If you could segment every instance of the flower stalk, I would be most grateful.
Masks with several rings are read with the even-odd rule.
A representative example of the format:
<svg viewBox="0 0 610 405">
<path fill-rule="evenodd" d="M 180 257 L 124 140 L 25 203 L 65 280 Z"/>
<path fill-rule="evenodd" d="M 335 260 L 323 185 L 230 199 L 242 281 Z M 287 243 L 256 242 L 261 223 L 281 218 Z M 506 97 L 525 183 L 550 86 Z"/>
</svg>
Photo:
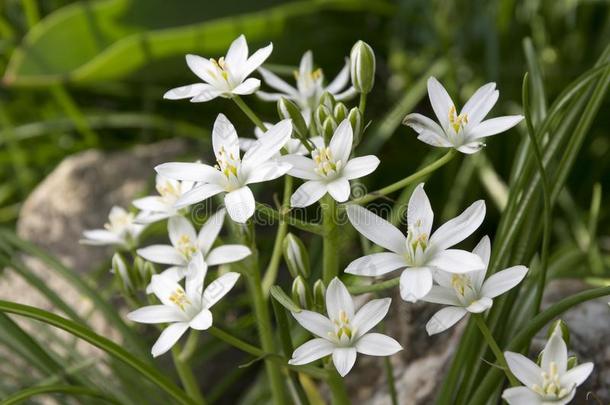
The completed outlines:
<svg viewBox="0 0 610 405">
<path fill-rule="evenodd" d="M 338 240 L 339 236 L 336 222 L 337 220 L 337 208 L 335 200 L 329 195 L 327 195 L 321 205 L 322 209 L 324 234 L 323 243 L 323 280 L 325 284 L 328 284 L 332 279 L 338 275 L 339 267 L 339 251 Z"/>
<path fill-rule="evenodd" d="M 235 95 L 231 98 L 234 102 L 257 127 L 263 131 L 267 131 L 267 128 L 263 122 L 256 114 L 243 100 L 240 96 Z"/>
<path fill-rule="evenodd" d="M 178 345 L 177 345 L 172 348 L 172 356 L 177 373 L 186 392 L 198 405 L 206 405 L 207 403 L 202 394 L 199 388 L 197 381 L 187 360 L 183 359 Z"/>
</svg>

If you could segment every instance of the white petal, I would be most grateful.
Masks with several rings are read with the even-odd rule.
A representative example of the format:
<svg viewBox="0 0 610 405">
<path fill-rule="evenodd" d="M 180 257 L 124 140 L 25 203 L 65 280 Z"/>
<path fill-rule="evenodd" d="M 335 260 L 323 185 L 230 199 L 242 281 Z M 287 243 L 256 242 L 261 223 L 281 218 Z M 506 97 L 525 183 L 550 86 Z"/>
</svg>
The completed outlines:
<svg viewBox="0 0 610 405">
<path fill-rule="evenodd" d="M 306 207 L 316 202 L 326 194 L 327 190 L 326 184 L 320 181 L 311 180 L 304 183 L 295 191 L 291 197 L 291 206 L 299 208 L 300 207 Z"/>
<path fill-rule="evenodd" d="M 200 56 L 191 54 L 186 54 L 186 60 L 187 64 L 191 71 L 196 74 L 199 78 L 208 83 L 213 83 L 214 79 L 210 73 L 211 72 L 215 72 L 216 68 L 211 61 L 207 59 Z"/>
<path fill-rule="evenodd" d="M 161 164 L 155 167 L 156 172 L 171 179 L 192 181 L 197 182 L 217 182 L 221 175 L 219 171 L 213 167 L 205 164 L 196 163 L 171 162 L 173 163 L 167 163 Z"/>
<path fill-rule="evenodd" d="M 417 139 L 423 142 L 432 146 L 439 147 L 450 147 L 454 146 L 444 135 L 434 132 L 428 130 L 424 130 L 418 135 Z"/>
<path fill-rule="evenodd" d="M 354 97 L 357 93 L 356 89 L 352 86 L 351 85 L 348 89 L 340 93 L 335 94 L 335 98 L 337 101 L 341 101 L 348 100 Z"/>
<path fill-rule="evenodd" d="M 134 219 L 134 223 L 146 225 L 166 219 L 176 214 L 176 210 L 172 207 L 167 209 L 169 211 L 162 212 L 140 211 Z"/>
<path fill-rule="evenodd" d="M 248 95 L 253 93 L 257 91 L 260 87 L 260 80 L 253 78 L 249 78 L 237 86 L 232 90 L 232 93 L 240 95 Z"/>
<path fill-rule="evenodd" d="M 313 68 L 313 55 L 311 50 L 307 50 L 303 55 L 300 61 L 299 68 L 299 74 L 300 76 L 304 76 L 312 72 Z"/>
<path fill-rule="evenodd" d="M 165 328 L 158 339 L 153 346 L 151 352 L 153 357 L 157 357 L 171 349 L 173 346 L 187 330 L 189 326 L 187 322 L 178 322 L 172 324 Z"/>
<path fill-rule="evenodd" d="M 462 305 L 458 299 L 455 292 L 453 288 L 441 286 L 433 285 L 431 289 L 428 294 L 422 298 L 422 301 L 440 304 L 455 306 L 460 306 Z"/>
<path fill-rule="evenodd" d="M 458 216 L 448 221 L 436 230 L 430 238 L 430 245 L 439 251 L 450 247 L 460 242 L 473 233 L 481 224 L 485 216 L 486 209 L 484 200 L 479 200 L 474 203 L 465 210 Z"/>
<path fill-rule="evenodd" d="M 166 271 L 162 273 L 153 275 L 147 291 L 153 292 L 164 305 L 177 308 L 176 303 L 169 299 L 171 294 L 177 291 L 183 291 L 182 287 L 178 284 L 176 276 L 173 272 Z"/>
<path fill-rule="evenodd" d="M 181 238 L 187 237 L 190 242 L 194 244 L 197 239 L 197 235 L 195 229 L 191 223 L 185 218 L 181 216 L 174 216 L 168 220 L 168 229 L 169 237 L 171 242 L 174 247 L 179 247 L 181 243 Z"/>
<path fill-rule="evenodd" d="M 132 201 L 132 204 L 137 208 L 144 211 L 164 211 L 168 209 L 168 206 L 164 203 L 162 198 L 158 196 L 150 196 L 141 198 Z"/>
<path fill-rule="evenodd" d="M 480 257 L 473 253 L 457 249 L 448 249 L 435 253 L 434 255 L 426 264 L 431 267 L 452 273 L 465 273 L 475 271 L 480 271 L 485 269 L 485 266 Z"/>
<path fill-rule="evenodd" d="M 269 45 L 254 52 L 247 60 L 242 69 L 242 73 L 243 77 L 247 76 L 255 70 L 259 68 L 265 61 L 270 55 L 273 50 L 273 45 L 270 43 Z"/>
<path fill-rule="evenodd" d="M 473 126 L 478 124 L 489 112 L 493 107 L 498 99 L 499 93 L 495 88 L 497 84 L 493 83 L 487 83 L 476 91 L 466 103 L 459 114 L 466 114 L 468 119 L 468 124 Z"/>
<path fill-rule="evenodd" d="M 406 237 L 393 225 L 387 221 L 368 210 L 357 205 L 349 205 L 345 208 L 350 221 L 356 230 L 368 239 L 374 243 L 397 254 L 403 254 L 406 250 Z"/>
<path fill-rule="evenodd" d="M 284 94 L 276 93 L 270 93 L 262 91 L 257 91 L 256 94 L 260 99 L 264 101 L 275 102 L 279 100 L 283 97 L 285 97 L 285 95 Z"/>
<path fill-rule="evenodd" d="M 543 405 L 543 402 L 540 396 L 528 388 L 526 387 L 512 387 L 504 390 L 502 394 L 502 398 L 510 405 Z"/>
<path fill-rule="evenodd" d="M 189 101 L 193 103 L 206 102 L 212 100 L 220 96 L 224 92 L 221 90 L 217 89 L 213 86 L 208 86 L 208 87 L 195 96 Z"/>
<path fill-rule="evenodd" d="M 218 236 L 223 225 L 226 212 L 226 209 L 221 209 L 209 217 L 205 224 L 201 228 L 197 237 L 198 243 L 199 248 L 205 256 L 209 252 Z"/>
<path fill-rule="evenodd" d="M 235 69 L 239 67 L 245 63 L 248 57 L 248 47 L 247 42 L 244 35 L 242 34 L 232 42 L 226 55 L 225 60 L 227 66 L 231 69 Z"/>
<path fill-rule="evenodd" d="M 211 250 L 206 258 L 206 262 L 211 266 L 222 264 L 231 263 L 242 260 L 244 258 L 250 255 L 251 251 L 248 247 L 243 245 L 232 244 L 230 245 L 226 245 L 220 246 Z"/>
<path fill-rule="evenodd" d="M 340 177 L 327 184 L 327 190 L 330 195 L 338 202 L 343 202 L 347 201 L 350 195 L 351 191 L 349 182 L 346 178 Z"/>
<path fill-rule="evenodd" d="M 339 320 L 343 311 L 351 319 L 354 315 L 354 307 L 352 298 L 344 284 L 336 277 L 329 283 L 325 296 L 326 302 L 326 308 L 328 316 L 332 320 Z"/>
<path fill-rule="evenodd" d="M 355 347 L 358 352 L 366 355 L 379 356 L 390 356 L 402 350 L 402 346 L 394 339 L 388 336 L 378 333 L 368 333 L 358 339 Z"/>
<path fill-rule="evenodd" d="M 415 232 L 415 237 L 424 234 L 429 237 L 431 232 L 434 215 L 431 206 L 430 202 L 424 190 L 424 184 L 420 183 L 413 192 L 411 196 L 408 204 L 407 219 L 409 230 Z"/>
<path fill-rule="evenodd" d="M 229 272 L 219 277 L 207 286 L 203 293 L 203 302 L 205 307 L 209 309 L 210 308 L 230 291 L 233 287 L 239 278 L 241 274 L 233 272 Z"/>
<path fill-rule="evenodd" d="M 433 282 L 432 275 L 430 269 L 423 267 L 419 268 L 407 268 L 402 272 L 400 280 L 400 292 L 402 299 L 408 302 L 414 302 L 426 296 L 431 290 Z"/>
<path fill-rule="evenodd" d="M 306 310 L 302 310 L 302 311 L 298 313 L 294 312 L 292 314 L 299 324 L 310 332 L 319 337 L 328 337 L 328 334 L 333 330 L 333 326 L 330 320 L 326 317 L 316 312 Z"/>
<path fill-rule="evenodd" d="M 449 124 L 449 113 L 454 104 L 444 87 L 440 84 L 436 78 L 430 77 L 427 83 L 428 93 L 431 105 L 440 123 L 443 128 L 448 128 Z"/>
<path fill-rule="evenodd" d="M 174 247 L 169 245 L 153 245 L 143 248 L 137 250 L 137 254 L 143 258 L 147 260 L 155 263 L 175 265 L 186 265 L 186 262 L 183 256 L 178 253 Z"/>
<path fill-rule="evenodd" d="M 355 363 L 357 352 L 355 348 L 347 347 L 349 348 L 335 348 L 332 354 L 333 362 L 339 374 L 343 377 L 349 373 Z"/>
<path fill-rule="evenodd" d="M 471 302 L 469 306 L 465 309 L 469 312 L 474 313 L 481 313 L 485 311 L 490 308 L 493 304 L 493 300 L 487 297 L 481 297 L 481 298 L 475 301 Z"/>
<path fill-rule="evenodd" d="M 224 188 L 216 184 L 208 183 L 207 184 L 203 184 L 192 189 L 185 193 L 176 201 L 175 206 L 177 208 L 181 208 L 198 203 L 223 191 L 224 191 Z"/>
<path fill-rule="evenodd" d="M 288 363 L 292 365 L 300 365 L 307 364 L 331 354 L 334 350 L 334 346 L 330 341 L 320 338 L 315 338 L 303 344 L 296 349 Z"/>
<path fill-rule="evenodd" d="M 594 364 L 590 362 L 581 364 L 567 371 L 560 379 L 561 385 L 565 387 L 580 386 L 589 376 L 593 370 Z"/>
<path fill-rule="evenodd" d="M 106 230 L 100 229 L 98 230 L 87 230 L 83 232 L 83 235 L 86 239 L 80 241 L 81 243 L 91 245 L 121 244 L 124 243 L 123 238 L 116 234 Z"/>
<path fill-rule="evenodd" d="M 352 321 L 354 327 L 358 336 L 364 335 L 380 322 L 387 315 L 391 302 L 391 298 L 386 298 L 382 299 L 374 299 L 364 304 L 356 313 Z"/>
<path fill-rule="evenodd" d="M 561 376 L 567 369 L 568 355 L 567 347 L 563 339 L 562 332 L 560 327 L 556 327 L 544 348 L 541 354 L 541 359 L 540 363 L 542 370 L 549 371 L 551 368 L 551 363 L 555 363 Z"/>
<path fill-rule="evenodd" d="M 442 309 L 435 313 L 426 325 L 426 331 L 430 336 L 444 331 L 456 324 L 460 320 L 468 313 L 464 308 L 458 307 L 450 306 Z"/>
<path fill-rule="evenodd" d="M 542 384 L 542 375 L 541 377 L 542 370 L 533 362 L 526 357 L 519 353 L 510 352 L 506 351 L 504 354 L 510 371 L 515 375 L 515 377 L 525 385 L 529 387 Z"/>
<path fill-rule="evenodd" d="M 246 186 L 230 192 L 225 195 L 224 202 L 228 213 L 232 220 L 239 223 L 245 223 L 254 214 L 255 208 L 255 200 L 251 190 Z"/>
<path fill-rule="evenodd" d="M 213 317 L 211 312 L 207 309 L 204 309 L 192 319 L 189 324 L 190 327 L 197 330 L 205 330 L 212 326 L 213 321 Z"/>
<path fill-rule="evenodd" d="M 392 252 L 384 252 L 364 256 L 352 261 L 345 270 L 346 273 L 364 276 L 380 276 L 389 272 L 406 267 L 407 265 L 404 257 Z"/>
<path fill-rule="evenodd" d="M 275 89 L 287 95 L 293 96 L 297 94 L 297 90 L 272 72 L 262 67 L 258 69 L 258 70 L 266 84 Z"/>
<path fill-rule="evenodd" d="M 127 314 L 127 318 L 134 322 L 150 324 L 174 322 L 184 321 L 185 319 L 184 315 L 177 308 L 164 305 L 150 305 L 138 309 Z"/>
<path fill-rule="evenodd" d="M 199 251 L 194 254 L 189 263 L 186 274 L 185 288 L 187 297 L 193 302 L 200 302 L 203 291 L 204 280 L 207 273 L 208 266 L 204 261 L 202 253 Z"/>
<path fill-rule="evenodd" d="M 256 139 L 238 137 L 239 144 L 240 150 L 244 151 L 248 151 L 251 147 L 255 145 L 256 141 Z"/>
<path fill-rule="evenodd" d="M 403 120 L 403 124 L 409 126 L 419 134 L 426 132 L 430 132 L 435 134 L 441 138 L 442 146 L 451 146 L 450 142 L 446 139 L 444 131 L 442 127 L 431 119 L 421 114 L 415 113 L 411 113 L 406 116 Z M 440 144 L 435 146 L 441 146 Z"/>
<path fill-rule="evenodd" d="M 289 172 L 292 167 L 289 163 L 287 163 L 283 161 L 270 161 L 261 164 L 254 168 L 250 170 L 245 181 L 246 184 L 250 184 L 274 180 L 280 177 Z"/>
<path fill-rule="evenodd" d="M 481 295 L 488 297 L 493 298 L 511 289 L 522 281 L 528 270 L 525 266 L 515 266 L 496 273 L 489 277 L 483 284 L 481 291 Z"/>
<path fill-rule="evenodd" d="M 512 116 L 506 116 L 494 118 L 483 121 L 471 130 L 468 135 L 468 139 L 478 139 L 498 134 L 507 130 L 515 126 L 522 121 L 524 117 L 520 115 L 516 115 Z"/>
<path fill-rule="evenodd" d="M 381 161 L 374 155 L 366 155 L 368 156 L 357 157 L 349 160 L 343 170 L 342 175 L 349 180 L 363 177 L 375 171 Z"/>
<path fill-rule="evenodd" d="M 480 142 L 471 142 L 460 146 L 456 148 L 459 152 L 466 154 L 473 154 L 478 152 L 485 146 L 484 143 Z"/>
<path fill-rule="evenodd" d="M 316 180 L 320 178 L 320 177 L 315 171 L 316 166 L 314 161 L 310 158 L 304 156 L 291 154 L 291 155 L 282 156 L 281 161 L 288 163 L 292 165 L 291 169 L 288 172 L 291 176 L 303 179 L 310 180 Z"/>
<path fill-rule="evenodd" d="M 350 123 L 348 119 L 344 119 L 338 126 L 333 135 L 329 144 L 329 148 L 335 161 L 341 161 L 345 164 L 348 160 L 351 152 L 353 141 L 353 131 Z"/>
<path fill-rule="evenodd" d="M 249 168 L 254 169 L 259 165 L 267 161 L 279 152 L 286 143 L 290 137 L 292 132 L 292 125 L 291 120 L 285 119 L 270 127 L 261 138 L 257 140 L 255 144 L 245 153 L 242 160 L 244 165 L 247 165 Z"/>
<path fill-rule="evenodd" d="M 481 258 L 486 267 L 488 266 L 491 254 L 491 245 L 489 237 L 486 234 L 475 247 L 472 252 Z"/>
<path fill-rule="evenodd" d="M 227 157 L 233 156 L 233 159 L 238 159 L 240 155 L 238 137 L 235 128 L 225 115 L 219 114 L 214 123 L 212 134 L 212 142 L 215 155 L 218 160 L 222 159 L 222 150 Z"/>
<path fill-rule="evenodd" d="M 164 93 L 163 97 L 164 99 L 173 100 L 192 98 L 211 91 L 214 92 L 214 87 L 208 84 L 200 83 L 193 83 L 195 84 L 186 85 L 171 89 Z"/>
<path fill-rule="evenodd" d="M 349 81 L 350 77 L 350 70 L 349 72 L 350 67 L 349 60 L 347 60 L 345 65 L 332 82 L 330 82 L 325 90 L 334 95 L 338 93 L 345 88 Z"/>
</svg>

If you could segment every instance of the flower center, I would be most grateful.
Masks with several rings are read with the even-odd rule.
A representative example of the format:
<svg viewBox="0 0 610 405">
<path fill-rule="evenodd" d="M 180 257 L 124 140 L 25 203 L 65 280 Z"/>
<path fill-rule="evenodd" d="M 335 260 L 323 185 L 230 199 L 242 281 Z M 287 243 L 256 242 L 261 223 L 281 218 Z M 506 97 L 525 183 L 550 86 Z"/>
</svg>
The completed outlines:
<svg viewBox="0 0 610 405">
<path fill-rule="evenodd" d="M 170 294 L 169 299 L 169 300 L 177 306 L 183 311 L 184 311 L 186 306 L 191 304 L 190 300 L 187 297 L 184 290 L 182 288 L 178 287 L 175 291 Z"/>
<path fill-rule="evenodd" d="M 542 377 L 543 381 L 542 386 L 536 384 L 532 386 L 532 390 L 539 394 L 539 395 L 548 396 L 555 399 L 559 399 L 569 394 L 570 390 L 561 386 L 559 373 L 558 368 L 556 362 L 552 361 L 550 365 L 548 372 L 542 372 Z"/>
<path fill-rule="evenodd" d="M 316 164 L 315 172 L 319 175 L 325 177 L 332 177 L 336 175 L 341 169 L 343 165 L 341 160 L 335 161 L 329 147 L 323 147 L 313 151 L 312 155 L 313 159 Z"/>
<path fill-rule="evenodd" d="M 194 253 L 198 250 L 194 243 L 193 243 L 188 235 L 182 235 L 179 237 L 176 249 L 189 261 Z"/>
<path fill-rule="evenodd" d="M 105 229 L 116 234 L 120 234 L 126 231 L 132 224 L 135 216 L 131 213 L 124 212 L 122 213 L 114 213 L 109 216 L 109 221 L 103 225 Z"/>
<path fill-rule="evenodd" d="M 458 294 L 462 297 L 464 297 L 468 289 L 472 289 L 471 283 L 469 277 L 463 274 L 452 274 L 451 282 L 452 286 L 456 292 Z"/>
<path fill-rule="evenodd" d="M 240 164 L 239 156 L 235 157 L 232 153 L 227 153 L 224 147 L 221 147 L 217 161 L 217 165 L 215 167 L 224 174 L 227 179 L 230 180 L 233 178 L 237 179 L 238 168 Z"/>
<path fill-rule="evenodd" d="M 453 128 L 456 133 L 459 133 L 461 129 L 465 127 L 468 122 L 468 115 L 464 113 L 457 115 L 456 109 L 455 106 L 452 106 L 449 112 L 449 120 L 450 124 Z"/>
<path fill-rule="evenodd" d="M 175 187 L 173 183 L 169 181 L 165 181 L 160 184 L 156 185 L 157 192 L 166 200 L 171 200 L 180 196 L 180 193 L 177 187 Z"/>
<path fill-rule="evenodd" d="M 349 317 L 345 311 L 341 310 L 339 314 L 339 318 L 332 321 L 335 327 L 334 335 L 331 331 L 329 335 L 340 343 L 345 344 L 349 343 L 353 337 L 355 333 L 355 329 L 351 326 Z"/>
<path fill-rule="evenodd" d="M 228 82 L 229 75 L 228 68 L 228 67 L 225 61 L 224 57 L 220 57 L 218 60 L 211 58 L 210 60 L 217 70 L 217 72 L 209 72 L 215 77 L 218 72 L 222 78 L 226 81 Z"/>
<path fill-rule="evenodd" d="M 420 225 L 420 221 L 418 221 L 415 226 L 408 229 L 407 236 L 407 249 L 406 258 L 409 264 L 415 266 L 421 263 L 424 257 L 424 253 L 428 247 L 428 233 L 423 232 L 419 229 Z"/>
</svg>

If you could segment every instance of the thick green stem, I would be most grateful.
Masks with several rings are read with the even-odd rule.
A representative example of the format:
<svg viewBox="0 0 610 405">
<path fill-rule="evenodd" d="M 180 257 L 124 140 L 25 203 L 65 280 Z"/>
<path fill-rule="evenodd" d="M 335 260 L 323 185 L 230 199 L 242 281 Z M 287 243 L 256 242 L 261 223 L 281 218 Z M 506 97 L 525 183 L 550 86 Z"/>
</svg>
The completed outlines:
<svg viewBox="0 0 610 405">
<path fill-rule="evenodd" d="M 450 149 L 447 153 L 437 160 L 413 174 L 397 182 L 376 191 L 374 191 L 360 198 L 353 200 L 353 203 L 362 205 L 381 197 L 403 188 L 417 181 L 441 167 L 450 161 L 457 153 L 454 149 Z"/>
<path fill-rule="evenodd" d="M 329 375 L 327 379 L 327 383 L 330 389 L 331 393 L 331 403 L 334 405 L 348 405 L 351 403 L 349 399 L 345 385 L 343 379 L 334 368 L 331 371 L 329 368 Z"/>
<path fill-rule="evenodd" d="M 250 221 L 247 231 L 247 239 L 249 243 L 252 254 L 247 261 L 247 268 L 244 274 L 254 311 L 260 340 L 262 348 L 266 353 L 275 353 L 275 346 L 273 336 L 273 332 L 267 300 L 263 292 L 260 271 L 258 263 L 258 252 L 256 247 L 253 223 Z M 276 405 L 281 405 L 285 403 L 284 386 L 280 369 L 272 363 L 271 359 L 265 359 L 265 367 L 270 384 L 273 400 Z"/>
<path fill-rule="evenodd" d="M 328 285 L 332 279 L 338 275 L 339 271 L 338 232 L 337 223 L 337 214 L 336 203 L 332 196 L 327 194 L 321 203 L 323 218 L 323 227 L 324 231 L 323 244 L 323 280 L 326 285 Z"/>
<path fill-rule="evenodd" d="M 400 277 L 396 277 L 391 279 L 378 283 L 368 285 L 354 286 L 349 286 L 348 289 L 350 293 L 354 295 L 366 293 L 382 291 L 383 290 L 393 288 L 399 285 L 400 281 Z"/>
<path fill-rule="evenodd" d="M 267 129 L 263 122 L 256 114 L 243 100 L 240 96 L 235 95 L 231 98 L 235 103 L 248 117 L 254 124 L 264 132 L 267 130 Z"/>
<path fill-rule="evenodd" d="M 194 375 L 187 361 L 183 360 L 180 355 L 180 349 L 178 345 L 174 345 L 172 349 L 172 356 L 177 373 L 186 392 L 197 404 L 205 405 L 206 401 L 201 393 Z"/>
<path fill-rule="evenodd" d="M 360 113 L 361 113 L 363 117 L 365 112 L 366 107 L 366 103 L 367 95 L 366 93 L 360 93 L 359 107 Z"/>
<path fill-rule="evenodd" d="M 282 244 L 287 232 L 288 223 L 286 221 L 280 220 L 277 231 L 273 249 L 271 257 L 263 278 L 263 291 L 267 297 L 268 296 L 269 288 L 275 283 L 277 276 L 280 262 L 282 255 Z M 281 210 L 288 209 L 293 186 L 293 178 L 289 176 L 285 176 L 282 206 Z"/>
<path fill-rule="evenodd" d="M 502 351 L 499 347 L 491 332 L 487 326 L 483 317 L 479 314 L 472 314 L 472 317 L 475 321 L 484 338 L 494 354 L 498 363 L 505 373 L 512 386 L 518 386 L 519 383 L 509 369 L 506 360 Z"/>
<path fill-rule="evenodd" d="M 286 213 L 280 212 L 269 206 L 265 204 L 257 202 L 256 205 L 256 210 L 270 220 L 275 220 L 285 222 L 294 227 L 302 230 L 308 232 L 320 235 L 324 234 L 323 233 L 323 229 L 319 224 L 315 223 L 311 223 L 303 220 L 297 219 Z"/>
</svg>

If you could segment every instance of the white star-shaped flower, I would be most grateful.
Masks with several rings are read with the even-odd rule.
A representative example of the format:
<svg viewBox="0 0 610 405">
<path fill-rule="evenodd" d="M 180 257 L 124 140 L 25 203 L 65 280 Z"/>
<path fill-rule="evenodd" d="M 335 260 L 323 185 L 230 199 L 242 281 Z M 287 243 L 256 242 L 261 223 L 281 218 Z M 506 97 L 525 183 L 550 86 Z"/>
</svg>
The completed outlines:
<svg viewBox="0 0 610 405">
<path fill-rule="evenodd" d="M 514 387 L 503 390 L 502 398 L 510 405 L 563 405 L 569 403 L 574 397 L 577 388 L 588 378 L 594 367 L 593 362 L 585 363 L 568 369 L 568 354 L 567 347 L 562 337 L 561 328 L 557 324 L 540 357 L 540 366 L 519 353 L 505 352 L 505 357 L 510 370 L 520 382 L 524 384 L 524 387 Z"/>
<path fill-rule="evenodd" d="M 196 252 L 190 264 L 184 288 L 172 278 L 165 275 L 153 275 L 151 282 L 151 290 L 162 303 L 158 305 L 145 306 L 127 314 L 128 319 L 136 322 L 150 324 L 169 323 L 153 346 L 151 352 L 154 358 L 168 351 L 176 343 L 189 327 L 198 330 L 208 329 L 214 323 L 210 308 L 230 291 L 240 276 L 237 272 L 229 272 L 219 277 L 204 289 L 203 288 L 207 267 L 200 252 Z"/>
<path fill-rule="evenodd" d="M 244 223 L 255 213 L 255 200 L 252 192 L 248 185 L 271 180 L 278 178 L 285 174 L 292 166 L 286 162 L 275 159 L 278 153 L 290 138 L 292 130 L 291 120 L 283 120 L 268 129 L 264 137 L 256 141 L 248 151 L 241 158 L 239 141 L 235 128 L 223 114 L 219 114 L 214 124 L 212 135 L 212 144 L 217 161 L 217 165 L 213 167 L 202 163 L 167 163 L 159 165 L 155 169 L 159 174 L 172 179 L 187 181 L 194 181 L 200 184 L 180 197 L 176 203 L 177 208 L 188 206 L 199 202 L 220 193 L 225 193 L 224 202 L 229 215 L 235 222 Z"/>
<path fill-rule="evenodd" d="M 155 196 L 148 196 L 136 199 L 131 203 L 137 208 L 141 210 L 138 214 L 135 219 L 137 223 L 148 224 L 163 220 L 179 214 L 175 206 L 176 201 L 185 193 L 191 190 L 195 183 L 188 181 L 179 181 L 166 178 L 160 175 L 156 175 L 156 189 L 159 195 Z"/>
<path fill-rule="evenodd" d="M 329 284 L 326 294 L 326 308 L 328 317 L 316 312 L 304 310 L 292 313 L 298 323 L 317 337 L 303 344 L 295 350 L 288 364 L 299 365 L 307 364 L 326 356 L 332 355 L 333 363 L 341 376 L 345 376 L 352 369 L 358 353 L 375 356 L 388 356 L 396 353 L 402 349 L 401 345 L 391 337 L 378 333 L 368 332 L 385 317 L 390 307 L 391 299 L 389 298 L 371 300 L 355 311 L 353 300 L 344 284 L 338 278 L 334 278 Z"/>
<path fill-rule="evenodd" d="M 438 284 L 433 286 L 430 291 L 422 300 L 428 302 L 449 305 L 438 311 L 425 326 L 429 335 L 442 332 L 454 325 L 468 313 L 482 313 L 492 306 L 494 298 L 513 288 L 521 282 L 529 270 L 524 266 L 516 266 L 497 272 L 485 280 L 486 272 L 490 257 L 491 249 L 489 237 L 485 235 L 472 252 L 481 258 L 485 265 L 484 269 L 461 274 L 453 274 L 442 271 L 435 271 L 434 278 Z"/>
<path fill-rule="evenodd" d="M 432 107 L 440 124 L 418 113 L 413 113 L 406 116 L 402 123 L 412 128 L 419 134 L 418 139 L 433 146 L 448 148 L 454 148 L 463 153 L 470 154 L 477 152 L 484 146 L 482 139 L 505 131 L 517 125 L 524 117 L 520 115 L 506 116 L 483 120 L 497 102 L 499 95 L 495 83 L 488 83 L 477 90 L 458 114 L 455 105 L 445 89 L 435 77 L 429 77 L 428 82 L 428 93 Z"/>
<path fill-rule="evenodd" d="M 395 270 L 403 269 L 400 280 L 400 296 L 406 301 L 415 302 L 428 294 L 433 286 L 432 271 L 438 269 L 454 273 L 463 273 L 484 269 L 485 265 L 479 256 L 467 251 L 449 248 L 460 242 L 473 233 L 481 224 L 485 215 L 485 203 L 481 200 L 474 203 L 457 217 L 447 222 L 431 234 L 434 213 L 421 183 L 415 189 L 409 201 L 407 215 L 408 230 L 406 236 L 393 225 L 366 209 L 356 205 L 348 205 L 347 210 L 348 218 L 354 227 L 364 236 L 376 244 L 390 251 L 368 255 L 355 260 L 349 264 L 345 271 L 351 274 L 366 276 L 379 276 Z"/>
<path fill-rule="evenodd" d="M 349 180 L 360 178 L 372 173 L 380 163 L 379 159 L 373 155 L 369 155 L 350 159 L 353 142 L 353 132 L 350 122 L 346 119 L 339 124 L 332 137 L 328 146 L 320 147 L 312 152 L 312 158 L 296 155 L 289 155 L 282 157 L 282 161 L 290 163 L 292 167 L 288 173 L 293 176 L 307 181 L 296 190 L 291 198 L 291 207 L 307 207 L 322 198 L 328 192 L 337 202 L 346 202 L 350 195 L 350 185 Z"/>
<path fill-rule="evenodd" d="M 134 214 L 127 211 L 123 207 L 113 206 L 108 217 L 108 222 L 104 224 L 104 229 L 85 230 L 83 233 L 84 239 L 79 240 L 82 244 L 98 246 L 109 245 L 121 246 L 127 249 L 137 244 L 137 240 L 142 231 L 145 229 L 145 225 L 136 223 Z"/>
<path fill-rule="evenodd" d="M 251 73 L 261 66 L 271 53 L 273 48 L 272 44 L 258 50 L 248 58 L 248 46 L 244 35 L 240 35 L 231 45 L 226 56 L 218 59 L 207 59 L 200 56 L 188 54 L 186 58 L 188 67 L 205 83 L 196 83 L 172 89 L 164 93 L 164 98 L 172 100 L 189 98 L 191 102 L 204 102 L 220 97 L 230 98 L 234 95 L 246 95 L 254 93 L 260 86 L 260 79 L 248 78 Z"/>
</svg>

